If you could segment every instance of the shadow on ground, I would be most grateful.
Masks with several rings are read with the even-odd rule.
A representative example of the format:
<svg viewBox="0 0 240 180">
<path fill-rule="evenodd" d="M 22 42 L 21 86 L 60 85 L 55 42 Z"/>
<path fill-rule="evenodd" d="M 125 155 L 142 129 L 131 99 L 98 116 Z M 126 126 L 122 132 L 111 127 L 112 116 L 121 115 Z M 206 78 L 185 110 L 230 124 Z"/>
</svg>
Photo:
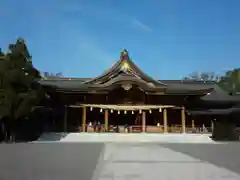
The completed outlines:
<svg viewBox="0 0 240 180">
<path fill-rule="evenodd" d="M 103 149 L 104 145 L 103 143 L 32 143 L 26 144 L 21 143 L 17 144 L 0 144 L 0 179 L 27 180 L 67 180 L 71 179 L 76 180 L 80 179 L 83 180 L 90 180 L 97 165 L 100 154 Z"/>
<path fill-rule="evenodd" d="M 41 135 L 37 141 L 39 142 L 43 141 L 41 142 L 46 142 L 51 141 L 49 142 L 54 141 L 59 141 L 64 138 L 69 134 L 67 133 L 43 133 L 45 134 Z"/>
<path fill-rule="evenodd" d="M 231 143 L 223 144 L 175 144 L 171 143 L 167 144 L 160 144 L 161 147 L 169 148 L 170 149 L 177 152 L 183 153 L 192 157 L 198 159 L 202 161 L 208 162 L 217 166 L 225 168 L 229 170 L 237 173 L 240 174 L 240 158 L 239 154 L 240 150 L 240 143 L 238 142 L 229 142 Z"/>
</svg>

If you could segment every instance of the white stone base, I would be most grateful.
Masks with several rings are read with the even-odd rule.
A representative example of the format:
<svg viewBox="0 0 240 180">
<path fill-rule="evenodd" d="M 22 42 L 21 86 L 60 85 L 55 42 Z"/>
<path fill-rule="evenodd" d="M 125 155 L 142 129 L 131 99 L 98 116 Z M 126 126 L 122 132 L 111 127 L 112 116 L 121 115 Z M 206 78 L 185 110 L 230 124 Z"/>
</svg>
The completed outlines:
<svg viewBox="0 0 240 180">
<path fill-rule="evenodd" d="M 39 139 L 37 142 L 41 141 L 42 142 L 152 142 L 173 143 L 217 143 L 210 138 L 211 134 L 175 134 L 171 133 L 167 134 L 161 134 L 157 133 L 153 134 L 147 133 L 140 133 L 136 134 L 130 133 L 129 134 L 121 133 L 44 133 Z"/>
</svg>

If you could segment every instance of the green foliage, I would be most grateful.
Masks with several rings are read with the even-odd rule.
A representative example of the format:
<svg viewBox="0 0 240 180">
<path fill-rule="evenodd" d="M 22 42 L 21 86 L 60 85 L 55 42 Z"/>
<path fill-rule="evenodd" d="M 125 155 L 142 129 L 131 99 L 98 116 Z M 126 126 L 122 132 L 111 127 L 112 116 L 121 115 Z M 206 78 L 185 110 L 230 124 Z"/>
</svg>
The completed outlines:
<svg viewBox="0 0 240 180">
<path fill-rule="evenodd" d="M 230 71 L 227 71 L 221 78 L 219 82 L 219 85 L 225 90 L 229 92 L 235 93 L 240 92 L 240 68 L 236 68 Z"/>
<path fill-rule="evenodd" d="M 10 44 L 8 53 L 0 53 L 0 114 L 0 118 L 4 117 L 12 121 L 28 116 L 32 110 L 34 106 L 38 104 L 40 100 L 45 96 L 44 92 L 42 88 L 38 82 L 40 78 L 40 74 L 38 70 L 33 66 L 29 52 L 25 43 L 22 39 L 18 39 L 15 44 Z"/>
</svg>

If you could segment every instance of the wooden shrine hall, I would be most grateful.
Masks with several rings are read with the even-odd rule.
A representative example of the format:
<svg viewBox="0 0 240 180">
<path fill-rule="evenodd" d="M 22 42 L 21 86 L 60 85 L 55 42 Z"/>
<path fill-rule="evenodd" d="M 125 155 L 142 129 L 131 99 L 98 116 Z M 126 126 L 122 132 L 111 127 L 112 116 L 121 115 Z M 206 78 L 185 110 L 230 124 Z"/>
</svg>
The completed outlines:
<svg viewBox="0 0 240 180">
<path fill-rule="evenodd" d="M 125 49 L 121 52 L 119 60 L 113 66 L 98 77 L 90 78 L 66 78 L 44 79 L 40 81 L 50 98 L 43 105 L 52 109 L 45 115 L 43 124 L 45 132 L 47 126 L 48 131 L 73 132 L 79 131 L 82 132 L 90 132 L 95 131 L 95 126 L 100 127 L 99 132 L 108 132 L 117 127 L 119 132 L 177 132 L 181 133 L 190 132 L 194 132 L 204 128 L 211 131 L 213 116 L 192 115 L 190 111 L 214 109 L 225 109 L 233 107 L 239 103 L 240 99 L 224 91 L 214 82 L 195 81 L 183 80 L 157 80 L 144 73 L 130 58 L 128 53 Z"/>
</svg>

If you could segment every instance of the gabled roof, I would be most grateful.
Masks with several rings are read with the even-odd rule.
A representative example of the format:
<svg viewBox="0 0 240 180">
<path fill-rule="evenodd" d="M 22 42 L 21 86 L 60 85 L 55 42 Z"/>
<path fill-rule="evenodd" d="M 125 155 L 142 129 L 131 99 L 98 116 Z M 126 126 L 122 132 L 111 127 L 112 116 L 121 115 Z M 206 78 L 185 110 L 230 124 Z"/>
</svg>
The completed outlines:
<svg viewBox="0 0 240 180">
<path fill-rule="evenodd" d="M 113 89 L 120 84 L 121 85 L 125 81 L 126 81 L 130 84 L 134 85 L 140 85 L 144 90 L 151 91 L 156 91 L 163 89 L 162 86 L 155 86 L 155 85 L 151 83 L 147 83 L 141 79 L 131 76 L 124 74 L 122 74 L 115 78 L 114 78 L 103 84 L 91 84 L 83 83 L 85 82 L 81 79 L 67 79 L 67 78 L 55 80 L 41 80 L 40 82 L 43 86 L 52 87 L 56 89 L 68 91 L 77 91 L 82 92 L 100 90 L 108 90 L 106 91 Z M 161 82 L 167 83 L 169 83 L 168 84 L 164 91 L 169 94 L 184 94 L 188 93 L 193 94 L 200 94 L 204 95 L 204 93 L 212 91 L 214 83 L 208 83 L 188 81 L 183 81 L 179 80 L 179 81 L 176 80 L 172 81 L 164 80 Z"/>
<path fill-rule="evenodd" d="M 160 80 L 166 85 L 166 93 L 171 94 L 177 94 L 196 92 L 196 94 L 200 94 L 197 92 L 203 92 L 203 96 L 199 98 L 204 102 L 226 102 L 226 101 L 235 103 L 236 102 L 240 102 L 240 95 L 231 95 L 225 91 L 220 88 L 216 83 L 212 82 L 195 81 L 183 80 Z M 44 86 L 46 86 L 67 91 L 72 91 L 87 92 L 93 90 L 109 90 L 115 85 L 124 81 L 132 82 L 132 84 L 138 84 L 142 86 L 147 90 L 151 89 L 152 90 L 157 90 L 163 86 L 157 86 L 153 87 L 153 84 L 147 83 L 141 79 L 125 74 L 120 74 L 118 77 L 114 78 L 103 84 L 92 84 L 84 83 L 90 79 L 88 78 L 61 78 L 53 80 L 41 80 L 40 83 Z M 209 92 L 208 94 L 204 95 L 204 92 Z"/>
<path fill-rule="evenodd" d="M 217 102 L 221 101 L 223 102 L 225 101 L 240 102 L 240 97 L 239 97 L 232 95 L 229 93 L 225 91 L 216 84 L 215 83 L 213 91 L 207 95 L 206 95 L 200 98 L 205 101 L 219 101 Z"/>
<path fill-rule="evenodd" d="M 127 75 L 129 79 L 131 75 L 133 77 L 132 81 L 134 78 L 146 83 L 151 83 L 156 86 L 166 86 L 165 84 L 161 82 L 154 79 L 143 72 L 129 57 L 128 53 L 126 49 L 124 49 L 121 53 L 120 58 L 112 67 L 103 74 L 102 75 L 92 79 L 85 82 L 83 83 L 88 84 L 103 84 L 107 83 L 107 82 L 117 78 L 120 76 L 122 76 Z"/>
<path fill-rule="evenodd" d="M 204 82 L 205 81 L 182 80 L 156 80 L 144 73 L 128 56 L 128 52 L 124 49 L 121 53 L 120 58 L 113 66 L 100 76 L 95 78 L 56 78 L 48 80 L 41 80 L 40 83 L 45 86 L 52 87 L 60 90 L 67 91 L 77 91 L 81 92 L 96 91 L 108 91 L 124 84 L 138 85 L 146 91 L 151 92 L 156 92 L 158 91 L 165 92 L 165 94 L 181 94 L 198 95 L 202 96 L 201 100 L 205 102 L 208 101 L 221 101 L 240 102 L 240 96 L 236 97 L 231 95 L 224 91 L 214 82 L 210 81 Z"/>
<path fill-rule="evenodd" d="M 214 102 L 214 101 L 223 102 L 229 101 L 230 102 L 240 102 L 240 96 L 235 95 L 235 96 L 225 91 L 221 88 L 219 86 L 216 82 L 212 81 L 207 82 L 201 81 L 190 81 L 186 80 L 182 81 L 170 80 L 171 81 L 162 81 L 165 82 L 167 85 L 168 83 L 168 88 L 172 90 L 170 91 L 180 91 L 181 89 L 184 90 L 184 89 L 187 90 L 193 89 L 191 90 L 204 89 L 211 89 L 212 87 L 212 91 L 205 95 L 200 98 L 202 101 L 209 102 L 209 101 Z"/>
</svg>

